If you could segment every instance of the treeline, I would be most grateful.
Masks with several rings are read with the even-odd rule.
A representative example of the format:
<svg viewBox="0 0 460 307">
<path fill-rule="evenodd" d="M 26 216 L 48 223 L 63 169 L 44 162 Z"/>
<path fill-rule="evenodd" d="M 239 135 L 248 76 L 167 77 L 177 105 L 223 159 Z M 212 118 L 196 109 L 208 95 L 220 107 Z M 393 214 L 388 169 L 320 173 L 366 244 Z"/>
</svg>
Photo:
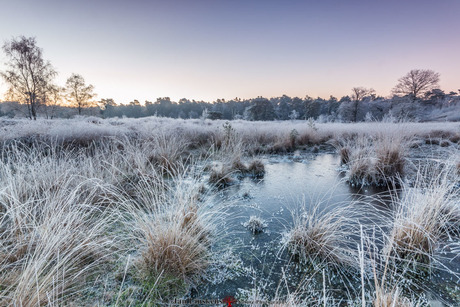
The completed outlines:
<svg viewBox="0 0 460 307">
<path fill-rule="evenodd" d="M 460 120 L 460 95 L 454 92 L 446 93 L 438 89 L 426 93 L 423 97 L 414 99 L 414 97 L 409 95 L 401 97 L 397 96 L 388 99 L 378 97 L 373 94 L 362 97 L 345 96 L 339 99 L 332 96 L 328 99 L 307 97 L 303 98 L 286 96 L 267 98 L 259 97 L 251 99 L 218 100 L 213 102 L 198 101 L 186 99 L 174 101 L 167 97 L 159 98 L 154 102 L 147 101 L 143 104 L 136 100 L 126 105 L 116 103 L 111 99 L 103 99 L 94 105 L 79 111 L 77 107 L 56 105 L 40 105 L 37 110 L 38 116 L 46 118 L 69 118 L 78 114 L 96 116 L 105 118 L 116 117 L 123 117 L 138 118 L 148 116 L 155 116 L 187 119 L 188 118 L 196 119 L 200 118 L 232 120 L 237 119 L 270 121 L 271 120 L 279 120 L 312 119 L 322 121 L 356 122 L 374 120 L 381 120 L 387 117 L 409 120 Z M 27 117 L 27 106 L 16 102 L 2 102 L 0 106 L 0 116 L 17 117 Z"/>
<path fill-rule="evenodd" d="M 458 109 L 459 95 L 455 92 L 446 93 L 439 89 L 439 73 L 426 69 L 413 69 L 399 79 L 392 91 L 394 98 L 387 99 L 375 96 L 375 90 L 371 88 L 357 87 L 352 88 L 350 96 L 344 96 L 339 100 L 332 96 L 328 99 L 307 97 L 303 98 L 284 96 L 267 99 L 262 97 L 248 99 L 218 100 L 214 102 L 195 101 L 183 98 L 176 102 L 167 97 L 158 99 L 154 102 L 147 101 L 143 104 L 136 100 L 126 105 L 117 105 L 112 98 L 94 102 L 94 86 L 86 83 L 82 76 L 74 73 L 68 78 L 64 87 L 55 84 L 56 71 L 49 61 L 43 58 L 42 49 L 37 46 L 35 38 L 21 36 L 5 42 L 2 49 L 6 56 L 5 70 L 0 71 L 0 76 L 8 86 L 6 98 L 11 101 L 0 103 L 0 116 L 16 117 L 21 116 L 34 119 L 38 117 L 53 118 L 57 117 L 66 118 L 76 115 L 89 115 L 105 117 L 132 117 L 157 116 L 179 118 L 223 119 L 228 120 L 238 119 L 267 121 L 274 120 L 283 120 L 310 119 L 325 121 L 355 122 L 369 120 L 382 120 L 385 116 L 396 119 L 417 120 L 460 120 Z"/>
</svg>

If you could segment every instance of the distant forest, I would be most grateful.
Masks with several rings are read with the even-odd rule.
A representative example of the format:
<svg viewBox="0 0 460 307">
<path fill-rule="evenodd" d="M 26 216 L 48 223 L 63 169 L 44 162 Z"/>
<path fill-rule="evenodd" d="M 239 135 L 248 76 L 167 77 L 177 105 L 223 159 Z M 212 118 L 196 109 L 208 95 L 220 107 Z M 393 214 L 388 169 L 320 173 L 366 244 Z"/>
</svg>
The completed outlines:
<svg viewBox="0 0 460 307">
<path fill-rule="evenodd" d="M 81 110 L 81 115 L 96 116 L 104 118 L 117 117 L 123 117 L 138 118 L 148 116 L 155 116 L 188 119 L 218 119 L 231 120 L 238 119 L 267 121 L 276 120 L 282 120 L 311 119 L 322 122 L 338 121 L 343 122 L 356 122 L 378 120 L 389 118 L 397 120 L 426 121 L 431 120 L 445 120 L 456 121 L 460 120 L 460 95 L 454 92 L 446 93 L 438 89 L 425 93 L 424 97 L 415 99 L 409 95 L 402 97 L 398 96 L 388 99 L 378 97 L 373 94 L 363 97 L 345 96 L 340 99 L 331 96 L 329 99 L 307 97 L 303 98 L 286 96 L 267 98 L 259 97 L 252 99 L 219 100 L 212 102 L 208 102 L 183 99 L 172 101 L 169 97 L 159 98 L 154 102 L 148 101 L 141 105 L 139 101 L 135 100 L 126 105 L 118 105 L 111 99 L 104 99 Z M 37 109 L 38 116 L 45 118 L 69 118 L 79 114 L 77 107 L 47 104 L 42 104 Z M 15 117 L 28 117 L 27 105 L 16 102 L 1 102 L 0 107 L 0 116 Z"/>
</svg>

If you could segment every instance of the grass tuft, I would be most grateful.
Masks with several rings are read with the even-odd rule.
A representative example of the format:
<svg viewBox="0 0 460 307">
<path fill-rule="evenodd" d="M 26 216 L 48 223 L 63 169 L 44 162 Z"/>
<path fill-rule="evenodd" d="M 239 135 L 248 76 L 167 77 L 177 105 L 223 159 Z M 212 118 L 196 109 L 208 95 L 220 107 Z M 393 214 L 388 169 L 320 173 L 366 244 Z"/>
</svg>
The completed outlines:
<svg viewBox="0 0 460 307">
<path fill-rule="evenodd" d="M 242 174 L 243 174 L 247 173 L 248 169 L 246 165 L 241 161 L 240 157 L 238 157 L 233 160 L 231 165 L 231 169 L 236 171 Z"/>
<path fill-rule="evenodd" d="M 399 202 L 399 206 L 396 210 L 392 230 L 386 247 L 395 260 L 425 265 L 430 269 L 434 252 L 443 239 L 458 235 L 460 227 L 460 208 L 457 201 L 459 193 L 458 187 L 455 182 L 458 177 L 453 164 L 437 163 L 420 170 L 412 186 L 406 183 L 403 186 L 403 195 Z"/>
<path fill-rule="evenodd" d="M 31 190 L 40 186 L 36 184 L 29 186 L 29 192 L 35 197 L 29 197 L 27 201 L 21 204 L 17 204 L 17 199 L 11 198 L 15 182 L 1 193 L 3 211 L 0 222 L 1 231 L 0 238 L 1 245 L 0 250 L 0 303 L 7 305 L 16 305 L 27 306 L 49 304 L 60 304 L 66 302 L 77 292 L 86 287 L 86 282 L 101 273 L 104 265 L 111 255 L 112 249 L 115 245 L 111 237 L 106 234 L 113 221 L 108 212 L 103 212 L 94 202 L 95 196 L 86 183 L 73 187 L 69 186 L 70 179 L 57 192 L 35 193 Z M 90 183 L 97 186 L 97 182 Z"/>
<path fill-rule="evenodd" d="M 234 181 L 234 180 L 231 176 L 231 172 L 227 170 L 224 166 L 219 166 L 214 168 L 213 168 L 210 173 L 209 182 L 219 189 L 225 188 L 231 185 Z"/>
<path fill-rule="evenodd" d="M 332 142 L 339 152 L 341 160 L 341 164 L 348 168 L 348 177 L 349 181 L 352 185 L 363 186 L 371 185 L 378 186 L 397 186 L 401 184 L 401 179 L 405 175 L 406 159 L 409 146 L 409 139 L 402 134 L 399 134 L 395 133 L 382 133 L 373 137 L 369 136 L 363 136 L 355 137 L 339 142 Z"/>
<path fill-rule="evenodd" d="M 205 272 L 210 263 L 210 244 L 213 222 L 211 222 L 212 213 L 203 201 L 200 192 L 201 185 L 193 180 L 185 179 L 185 174 L 177 175 L 171 181 L 163 182 L 163 188 L 147 179 L 141 181 L 135 186 L 137 199 L 127 198 L 124 202 L 124 208 L 130 214 L 126 223 L 127 231 L 132 231 L 132 240 L 138 243 L 139 254 L 135 262 L 136 273 L 144 284 L 156 284 L 155 289 L 151 290 L 150 296 L 159 299 L 167 299 L 191 285 L 197 284 Z"/>
<path fill-rule="evenodd" d="M 249 165 L 247 169 L 250 175 L 257 178 L 262 178 L 265 174 L 265 167 L 262 161 L 258 159 L 254 159 Z"/>
<path fill-rule="evenodd" d="M 327 212 L 319 210 L 319 205 L 316 205 L 311 211 L 298 215 L 294 219 L 294 226 L 287 234 L 285 241 L 285 246 L 293 255 L 297 259 L 303 263 L 311 262 L 316 263 L 326 263 L 335 266 L 347 266 L 353 264 L 353 258 L 344 245 L 346 231 L 345 227 L 347 219 L 345 213 L 342 209 Z"/>
<path fill-rule="evenodd" d="M 244 223 L 244 226 L 253 234 L 257 234 L 263 232 L 266 227 L 268 226 L 264 220 L 259 217 L 255 216 L 251 216 L 248 222 Z"/>
</svg>

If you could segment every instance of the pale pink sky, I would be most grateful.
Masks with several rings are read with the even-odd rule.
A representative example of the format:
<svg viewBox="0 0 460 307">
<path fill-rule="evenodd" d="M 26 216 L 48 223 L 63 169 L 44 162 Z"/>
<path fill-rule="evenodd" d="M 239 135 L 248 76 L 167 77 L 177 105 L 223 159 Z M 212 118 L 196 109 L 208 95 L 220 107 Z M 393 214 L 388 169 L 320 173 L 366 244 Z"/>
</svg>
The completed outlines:
<svg viewBox="0 0 460 307">
<path fill-rule="evenodd" d="M 460 26 L 460 1 L 456 0 L 401 0 L 377 1 L 372 0 L 278 1 L 264 0 L 254 1 L 186 0 L 164 1 L 120 1 L 96 0 L 68 1 L 46 0 L 10 1 L 0 0 L 0 38 L 2 42 L 20 35 L 35 36 L 39 46 L 43 48 L 45 58 L 51 61 L 60 74 L 56 80 L 62 86 L 71 73 L 79 73 L 94 86 L 99 98 L 114 98 L 116 102 L 126 103 L 134 99 L 142 101 L 168 96 L 175 100 L 182 98 L 211 101 L 221 98 L 230 99 L 235 97 L 248 98 L 259 96 L 269 97 L 282 95 L 323 97 L 348 95 L 355 86 L 373 87 L 379 95 L 387 96 L 399 78 L 413 68 L 432 69 L 441 74 L 441 88 L 447 92 L 460 89 L 460 61 L 458 57 Z M 4 69 L 5 58 L 2 52 L 0 56 L 0 69 Z M 3 79 L 0 83 L 0 95 L 6 89 Z"/>
</svg>

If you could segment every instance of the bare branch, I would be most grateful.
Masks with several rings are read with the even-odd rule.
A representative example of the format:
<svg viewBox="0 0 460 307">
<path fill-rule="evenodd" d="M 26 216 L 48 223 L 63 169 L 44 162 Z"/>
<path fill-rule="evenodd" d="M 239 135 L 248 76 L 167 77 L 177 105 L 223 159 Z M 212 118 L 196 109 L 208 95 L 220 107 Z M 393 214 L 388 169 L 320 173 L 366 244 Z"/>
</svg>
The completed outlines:
<svg viewBox="0 0 460 307">
<path fill-rule="evenodd" d="M 423 95 L 427 92 L 439 87 L 440 75 L 432 70 L 428 70 L 414 69 L 404 76 L 399 79 L 397 85 L 392 89 L 393 94 L 398 95 L 409 95 L 416 99 Z"/>
</svg>

